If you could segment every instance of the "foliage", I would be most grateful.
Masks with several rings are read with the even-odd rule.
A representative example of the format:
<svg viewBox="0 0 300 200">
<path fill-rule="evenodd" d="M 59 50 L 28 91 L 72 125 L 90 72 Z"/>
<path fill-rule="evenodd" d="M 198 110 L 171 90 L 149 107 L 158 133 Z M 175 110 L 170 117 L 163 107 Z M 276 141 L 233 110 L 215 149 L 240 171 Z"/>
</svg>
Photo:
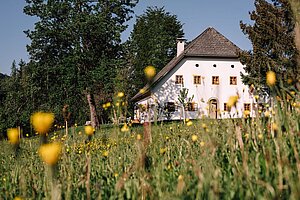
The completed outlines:
<svg viewBox="0 0 300 200">
<path fill-rule="evenodd" d="M 131 18 L 132 9 L 136 4 L 138 0 L 122 1 L 111 0 L 103 2 L 99 1 L 97 2 L 88 0 L 80 1 L 73 0 L 53 1 L 38 1 L 26 0 L 27 4 L 24 9 L 24 13 L 28 15 L 37 17 L 38 21 L 35 25 L 34 30 L 24 32 L 31 40 L 31 44 L 27 46 L 30 57 L 29 65 L 33 90 L 33 95 L 36 97 L 35 108 L 46 110 L 52 109 L 56 114 L 60 112 L 64 105 L 69 105 L 71 112 L 81 114 L 78 116 L 70 116 L 75 121 L 82 121 L 87 120 L 88 116 L 85 109 L 89 104 L 91 120 L 94 126 L 98 126 L 94 96 L 104 92 L 104 95 L 98 98 L 109 98 L 114 87 L 114 79 L 121 55 L 122 49 L 120 36 L 127 26 L 125 23 Z"/>
<path fill-rule="evenodd" d="M 147 82 L 144 75 L 143 71 L 145 67 L 150 65 L 155 67 L 158 72 L 176 55 L 176 38 L 182 38 L 184 35 L 181 22 L 178 20 L 176 15 L 173 15 L 168 12 L 166 12 L 164 8 L 148 7 L 145 13 L 140 16 L 138 16 L 132 32 L 131 33 L 128 46 L 130 53 L 132 57 L 131 64 L 133 73 L 131 77 L 133 85 L 133 89 L 135 93 L 139 91 Z"/>
<path fill-rule="evenodd" d="M 297 51 L 294 40 L 294 28 L 295 24 L 290 5 L 287 0 L 274 0 L 271 2 L 264 0 L 256 0 L 255 3 L 256 10 L 250 13 L 250 19 L 254 21 L 254 25 L 248 25 L 241 22 L 240 25 L 243 32 L 250 40 L 252 42 L 253 50 L 247 51 L 242 51 L 240 54 L 240 60 L 242 64 L 246 65 L 245 70 L 247 74 L 242 74 L 244 83 L 261 87 L 266 85 L 266 72 L 270 70 L 275 72 L 277 76 L 286 81 L 290 79 L 297 81 L 299 77 L 299 68 L 296 62 Z"/>
<path fill-rule="evenodd" d="M 49 135 L 50 142 L 59 142 L 62 146 L 61 157 L 57 164 L 56 177 L 59 194 L 64 199 L 84 198 L 122 199 L 233 199 L 251 199 L 255 198 L 272 199 L 299 199 L 300 169 L 299 153 L 300 149 L 298 135 L 300 130 L 299 117 L 300 108 L 299 93 L 295 93 L 293 100 L 277 102 L 270 108 L 271 112 L 267 117 L 219 120 L 201 119 L 185 125 L 180 122 L 161 124 L 151 126 L 153 141 L 148 147 L 144 145 L 144 128 L 140 126 L 133 127 L 129 124 L 126 131 L 122 132 L 122 127 L 103 127 L 95 133 L 92 139 L 86 140 L 83 127 L 72 127 L 68 136 L 64 134 L 64 130 L 58 129 Z M 12 199 L 17 196 L 24 198 L 42 199 L 51 197 L 49 183 L 51 179 L 47 172 L 49 168 L 44 164 L 38 154 L 40 143 L 38 138 L 21 138 L 19 154 L 17 157 L 7 141 L 0 141 L 0 146 L 4 148 L 0 153 L 0 199 Z M 261 110 L 255 110 L 256 114 Z"/>
</svg>

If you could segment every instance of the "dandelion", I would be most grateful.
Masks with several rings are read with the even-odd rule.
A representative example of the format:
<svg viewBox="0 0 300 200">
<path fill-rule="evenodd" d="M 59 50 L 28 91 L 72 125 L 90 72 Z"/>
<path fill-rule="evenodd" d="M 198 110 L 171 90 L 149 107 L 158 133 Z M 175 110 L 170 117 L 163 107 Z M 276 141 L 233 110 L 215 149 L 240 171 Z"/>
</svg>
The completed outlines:
<svg viewBox="0 0 300 200">
<path fill-rule="evenodd" d="M 17 196 L 13 199 L 16 200 L 22 200 L 22 198 L 18 196 Z"/>
<path fill-rule="evenodd" d="M 121 129 L 121 132 L 128 132 L 129 130 L 129 129 L 126 123 L 125 123 Z"/>
<path fill-rule="evenodd" d="M 160 154 L 164 154 L 165 153 L 167 149 L 165 148 L 160 148 Z"/>
<path fill-rule="evenodd" d="M 266 74 L 266 81 L 267 85 L 272 86 L 275 84 L 276 80 L 276 76 L 275 72 L 271 71 L 268 71 Z"/>
<path fill-rule="evenodd" d="M 269 111 L 265 111 L 264 114 L 265 117 L 269 117 L 270 116 L 270 112 Z"/>
<path fill-rule="evenodd" d="M 205 129 L 207 128 L 207 125 L 204 123 L 202 123 L 202 128 Z"/>
<path fill-rule="evenodd" d="M 124 93 L 122 92 L 118 92 L 117 95 L 120 99 L 121 98 L 124 96 Z"/>
<path fill-rule="evenodd" d="M 142 138 L 140 134 L 137 134 L 137 140 L 141 140 L 141 138 Z"/>
<path fill-rule="evenodd" d="M 192 140 L 193 142 L 197 141 L 198 137 L 197 135 L 192 135 Z"/>
<path fill-rule="evenodd" d="M 39 154 L 42 160 L 47 164 L 51 166 L 55 165 L 57 162 L 60 156 L 61 152 L 61 144 L 57 143 L 48 143 L 50 144 L 45 144 L 40 147 L 39 150 Z"/>
<path fill-rule="evenodd" d="M 200 144 L 200 145 L 202 148 L 205 144 L 205 142 L 201 141 Z"/>
<path fill-rule="evenodd" d="M 258 134 L 258 138 L 261 139 L 263 138 L 263 136 L 260 132 L 260 134 Z"/>
<path fill-rule="evenodd" d="M 110 104 L 112 103 L 108 102 L 105 104 L 106 108 L 108 108 L 112 105 Z"/>
<path fill-rule="evenodd" d="M 118 102 L 115 104 L 118 108 L 120 105 L 120 103 Z"/>
<path fill-rule="evenodd" d="M 278 127 L 276 123 L 272 123 L 272 129 L 274 132 L 278 131 Z"/>
<path fill-rule="evenodd" d="M 52 125 L 54 121 L 54 115 L 53 113 L 37 112 L 31 116 L 31 122 L 35 131 L 39 133 L 40 134 L 46 134 L 48 132 Z"/>
<path fill-rule="evenodd" d="M 194 123 L 192 121 L 188 121 L 186 124 L 188 126 L 190 126 Z"/>
<path fill-rule="evenodd" d="M 91 125 L 88 125 L 84 127 L 85 132 L 88 136 L 92 136 L 93 135 L 95 130 Z"/>
<path fill-rule="evenodd" d="M 244 113 L 244 117 L 248 117 L 250 115 L 250 111 L 249 110 L 245 110 Z"/>
<path fill-rule="evenodd" d="M 107 151 L 105 151 L 101 154 L 105 157 L 108 157 L 109 152 Z"/>
<path fill-rule="evenodd" d="M 144 70 L 145 75 L 148 80 L 150 80 L 154 77 L 156 73 L 156 69 L 152 66 L 147 66 Z"/>
<path fill-rule="evenodd" d="M 235 107 L 239 98 L 236 94 L 235 96 L 230 96 L 228 100 L 227 105 L 229 108 Z"/>
<path fill-rule="evenodd" d="M 9 142 L 14 145 L 18 145 L 20 141 L 20 136 L 19 129 L 17 128 L 11 128 L 7 130 L 7 134 Z"/>
</svg>

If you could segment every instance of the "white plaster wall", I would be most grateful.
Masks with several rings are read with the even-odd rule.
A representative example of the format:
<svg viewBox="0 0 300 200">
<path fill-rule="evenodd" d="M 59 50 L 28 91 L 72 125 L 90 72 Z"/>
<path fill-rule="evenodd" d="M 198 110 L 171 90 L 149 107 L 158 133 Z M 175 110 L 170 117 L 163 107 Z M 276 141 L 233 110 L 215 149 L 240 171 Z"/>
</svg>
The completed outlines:
<svg viewBox="0 0 300 200">
<path fill-rule="evenodd" d="M 239 117 L 243 116 L 244 103 L 250 103 L 252 108 L 253 98 L 249 95 L 248 86 L 245 86 L 242 82 L 240 74 L 242 71 L 244 74 L 243 66 L 237 59 L 215 58 L 185 58 L 178 63 L 176 67 L 163 78 L 152 90 L 152 97 L 158 104 L 159 102 L 162 106 L 164 102 L 177 102 L 179 105 L 178 99 L 179 91 L 184 87 L 189 89 L 188 97 L 194 96 L 193 102 L 198 103 L 198 111 L 194 111 L 186 112 L 187 117 L 192 119 L 199 118 L 203 116 L 208 116 L 208 103 L 210 99 L 214 98 L 218 100 L 218 106 L 219 114 L 218 118 Z M 228 101 L 229 97 L 235 95 L 239 95 L 240 97 L 237 105 L 237 109 L 232 109 L 230 114 L 227 112 L 223 112 L 224 108 L 224 104 Z M 182 119 L 183 115 L 180 107 L 177 112 L 173 113 L 172 119 Z M 175 79 L 176 75 L 183 75 L 184 85 L 175 84 Z M 201 76 L 202 81 L 200 85 L 194 85 L 194 75 L 198 75 Z M 212 76 L 219 76 L 219 85 L 212 85 Z M 230 76 L 237 76 L 237 85 L 230 85 Z M 143 100 L 139 103 L 146 103 L 147 100 Z M 216 67 L 212 67 L 215 63 Z M 234 68 L 230 67 L 234 64 Z M 199 66 L 195 67 L 197 63 Z"/>
</svg>

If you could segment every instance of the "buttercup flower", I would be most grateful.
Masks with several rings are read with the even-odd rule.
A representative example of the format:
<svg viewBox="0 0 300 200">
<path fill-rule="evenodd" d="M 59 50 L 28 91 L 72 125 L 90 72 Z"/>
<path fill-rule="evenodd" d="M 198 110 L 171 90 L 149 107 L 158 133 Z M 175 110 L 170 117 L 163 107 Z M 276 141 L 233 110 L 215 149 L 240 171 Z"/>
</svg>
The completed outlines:
<svg viewBox="0 0 300 200">
<path fill-rule="evenodd" d="M 276 80 L 276 76 L 275 72 L 271 71 L 268 71 L 266 75 L 266 81 L 267 85 L 272 86 L 275 84 Z"/>
<path fill-rule="evenodd" d="M 237 102 L 239 98 L 236 94 L 235 96 L 230 96 L 228 100 L 227 105 L 229 108 L 235 107 Z"/>
<path fill-rule="evenodd" d="M 147 66 L 144 70 L 145 75 L 147 79 L 151 80 L 155 75 L 156 73 L 156 69 L 152 66 Z"/>
<path fill-rule="evenodd" d="M 31 122 L 35 131 L 39 133 L 40 134 L 46 134 L 48 132 L 52 125 L 54 121 L 54 115 L 53 113 L 37 112 L 31 116 Z"/>
<path fill-rule="evenodd" d="M 89 136 L 90 136 L 94 134 L 94 128 L 90 125 L 88 125 L 84 127 L 85 133 Z"/>
<path fill-rule="evenodd" d="M 122 97 L 124 96 L 124 93 L 122 92 L 118 92 L 117 96 L 121 98 Z"/>
<path fill-rule="evenodd" d="M 197 135 L 192 135 L 192 140 L 193 142 L 197 141 L 198 138 Z"/>
<path fill-rule="evenodd" d="M 56 164 L 60 156 L 61 152 L 61 145 L 58 143 L 48 143 L 50 144 L 45 144 L 40 147 L 39 150 L 39 154 L 41 158 L 46 164 L 51 165 L 51 166 Z"/>
<path fill-rule="evenodd" d="M 7 130 L 7 133 L 8 139 L 11 144 L 15 145 L 19 144 L 20 140 L 20 136 L 19 129 L 17 128 L 11 128 Z"/>
</svg>

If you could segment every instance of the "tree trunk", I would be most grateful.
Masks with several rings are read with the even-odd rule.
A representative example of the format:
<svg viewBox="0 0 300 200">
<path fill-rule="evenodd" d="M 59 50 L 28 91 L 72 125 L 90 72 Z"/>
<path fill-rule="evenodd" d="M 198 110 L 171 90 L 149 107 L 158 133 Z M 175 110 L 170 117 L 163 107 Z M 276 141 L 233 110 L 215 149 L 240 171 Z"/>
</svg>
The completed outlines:
<svg viewBox="0 0 300 200">
<path fill-rule="evenodd" d="M 297 61 L 298 63 L 298 67 L 300 67 L 300 1 L 298 0 L 290 0 L 290 2 L 291 6 L 295 21 L 295 40 L 296 46 L 298 50 L 298 56 Z"/>
<path fill-rule="evenodd" d="M 99 121 L 97 117 L 96 107 L 94 97 L 94 95 L 89 92 L 87 92 L 86 95 L 90 110 L 91 122 L 92 127 L 96 128 L 99 127 Z"/>
</svg>

